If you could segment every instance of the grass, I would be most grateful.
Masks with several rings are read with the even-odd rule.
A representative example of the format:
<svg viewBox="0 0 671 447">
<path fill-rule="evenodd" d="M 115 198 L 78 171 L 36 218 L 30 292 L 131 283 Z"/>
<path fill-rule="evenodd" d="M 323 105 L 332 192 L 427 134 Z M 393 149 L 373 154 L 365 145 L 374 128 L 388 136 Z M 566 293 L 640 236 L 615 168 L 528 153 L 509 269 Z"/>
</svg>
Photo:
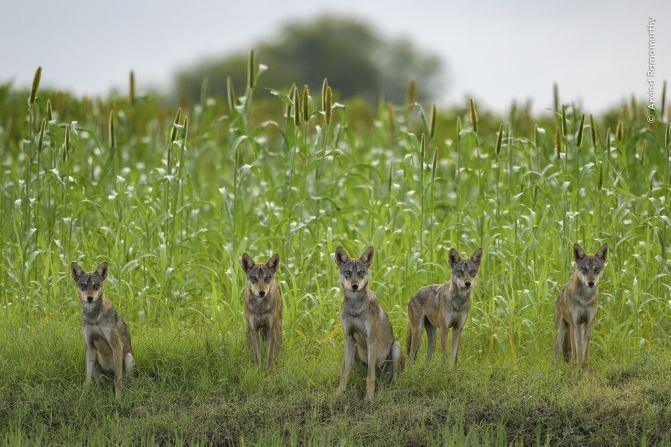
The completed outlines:
<svg viewBox="0 0 671 447">
<path fill-rule="evenodd" d="M 134 75 L 127 96 L 82 100 L 57 92 L 0 87 L 0 152 L 2 156 L 0 251 L 0 441 L 6 444 L 302 444 L 467 445 L 492 444 L 629 445 L 669 443 L 671 386 L 665 376 L 671 365 L 670 161 L 667 123 L 647 124 L 644 102 L 632 101 L 600 117 L 558 100 L 555 112 L 533 116 L 522 106 L 499 117 L 471 102 L 464 107 L 426 114 L 419 104 L 387 105 L 370 110 L 357 103 L 338 104 L 327 82 L 321 96 L 302 90 L 276 91 L 276 103 L 254 102 L 253 78 L 242 97 L 208 98 L 177 111 L 158 100 L 140 96 Z M 457 370 L 451 371 L 438 361 L 408 369 L 397 384 L 380 384 L 375 405 L 362 403 L 365 372 L 357 372 L 344 399 L 333 398 L 342 357 L 339 286 L 332 253 L 339 243 L 351 254 L 375 245 L 371 285 L 392 321 L 397 336 L 405 345 L 406 303 L 416 288 L 448 278 L 447 252 L 454 246 L 464 255 L 482 245 L 485 254 Z M 120 402 L 113 402 L 110 384 L 102 384 L 86 399 L 79 399 L 85 364 L 78 304 L 67 267 L 74 259 L 89 269 L 105 259 L 112 266 L 105 290 L 129 325 L 141 374 Z M 591 349 L 592 370 L 581 374 L 551 362 L 554 297 L 571 272 L 570 248 L 576 240 L 591 252 L 607 241 L 611 250 L 600 293 Z M 284 299 L 285 344 L 279 366 L 271 372 L 251 366 L 245 348 L 239 256 L 246 251 L 256 258 L 281 253 L 279 277 Z M 253 62 L 249 76 L 263 75 Z"/>
<path fill-rule="evenodd" d="M 524 444 L 548 442 L 575 445 L 587 442 L 600 445 L 631 444 L 647 438 L 650 443 L 671 442 L 671 388 L 667 382 L 659 383 L 671 363 L 668 351 L 637 353 L 624 366 L 597 359 L 590 373 L 571 372 L 568 367 L 555 367 L 546 354 L 539 362 L 527 357 L 518 361 L 476 361 L 471 351 L 463 360 L 463 366 L 452 372 L 438 361 L 408 370 L 398 384 L 381 384 L 376 403 L 370 406 L 361 400 L 365 385 L 365 370 L 355 371 L 352 389 L 340 400 L 333 398 L 341 354 L 337 346 L 307 350 L 307 355 L 298 355 L 299 345 L 292 340 L 279 367 L 269 373 L 251 366 L 238 331 L 227 331 L 212 323 L 201 327 L 175 324 L 159 328 L 136 328 L 136 355 L 141 360 L 142 376 L 129 386 L 121 402 L 113 401 L 110 382 L 98 385 L 86 400 L 81 399 L 81 349 L 76 316 L 67 316 L 64 320 L 45 320 L 33 328 L 21 322 L 12 327 L 13 343 L 3 339 L 3 366 L 4 378 L 2 418 L 8 421 L 3 441 L 15 445 L 23 443 L 79 444 L 87 440 L 96 443 L 178 443 L 187 442 L 285 444 L 292 441 L 319 443 L 433 445 L 494 443 L 506 444 L 512 439 Z M 25 352 L 31 352 L 32 361 L 25 361 Z"/>
</svg>

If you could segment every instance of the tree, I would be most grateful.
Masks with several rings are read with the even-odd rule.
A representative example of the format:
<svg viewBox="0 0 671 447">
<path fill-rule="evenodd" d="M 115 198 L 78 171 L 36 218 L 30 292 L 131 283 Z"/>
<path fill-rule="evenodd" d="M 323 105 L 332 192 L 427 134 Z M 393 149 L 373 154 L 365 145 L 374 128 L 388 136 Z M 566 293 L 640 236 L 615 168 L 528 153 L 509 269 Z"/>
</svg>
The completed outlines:
<svg viewBox="0 0 671 447">
<path fill-rule="evenodd" d="M 320 88 L 324 77 L 328 78 L 330 84 L 345 98 L 360 96 L 370 101 L 374 101 L 381 97 L 399 103 L 405 100 L 407 81 L 412 78 L 417 80 L 420 100 L 434 96 L 440 87 L 443 73 L 441 62 L 437 56 L 419 50 L 407 39 L 386 39 L 365 22 L 348 18 L 326 16 L 307 22 L 292 23 L 282 28 L 276 39 L 259 43 L 255 46 L 256 60 L 268 66 L 269 70 L 261 77 L 260 88 L 285 88 L 294 83 L 298 85 L 307 84 L 314 91 Z M 177 91 L 191 99 L 199 99 L 203 80 L 207 78 L 210 95 L 226 96 L 226 79 L 229 75 L 233 79 L 236 89 L 241 92 L 245 82 L 247 52 L 206 61 L 181 71 L 176 76 Z"/>
</svg>

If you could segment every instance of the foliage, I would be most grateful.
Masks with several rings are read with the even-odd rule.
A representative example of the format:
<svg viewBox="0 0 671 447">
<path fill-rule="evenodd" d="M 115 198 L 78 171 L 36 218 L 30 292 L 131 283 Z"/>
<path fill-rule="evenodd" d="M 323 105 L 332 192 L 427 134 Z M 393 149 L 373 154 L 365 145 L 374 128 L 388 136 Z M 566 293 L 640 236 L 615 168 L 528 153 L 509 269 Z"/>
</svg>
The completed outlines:
<svg viewBox="0 0 671 447">
<path fill-rule="evenodd" d="M 325 16 L 308 22 L 296 22 L 287 24 L 278 35 L 256 45 L 258 60 L 273 68 L 261 79 L 262 87 L 275 89 L 288 87 L 294 82 L 300 85 L 306 84 L 313 90 L 319 89 L 325 76 L 334 85 L 338 86 L 338 92 L 345 98 L 360 96 L 374 103 L 380 96 L 396 103 L 404 99 L 404 87 L 409 78 L 416 78 L 422 87 L 419 93 L 421 99 L 438 96 L 443 75 L 441 63 L 437 56 L 418 49 L 413 43 L 404 38 L 388 39 L 363 21 L 338 16 Z M 176 76 L 177 92 L 195 102 L 201 97 L 204 79 L 210 94 L 224 97 L 227 90 L 226 79 L 231 77 L 238 92 L 243 87 L 246 75 L 246 54 L 238 53 L 226 57 L 214 58 L 183 69 Z M 263 96 L 265 89 L 259 88 L 258 93 Z"/>
<path fill-rule="evenodd" d="M 636 115 L 621 109 L 619 131 L 568 103 L 554 116 L 531 117 L 522 107 L 504 117 L 476 109 L 477 104 L 433 114 L 416 105 L 379 104 L 367 126 L 361 107 L 333 103 L 327 121 L 317 89 L 302 102 L 302 94 L 274 91 L 281 114 L 258 115 L 253 101 L 259 82 L 247 82 L 251 87 L 232 100 L 233 109 L 214 96 L 177 112 L 149 99 L 115 98 L 77 101 L 39 91 L 27 108 L 28 91 L 0 90 L 0 151 L 4 165 L 0 193 L 0 308 L 0 438 L 9 444 L 107 442 L 189 443 L 209 439 L 216 443 L 333 443 L 337 438 L 352 444 L 506 443 L 631 444 L 640 441 L 669 442 L 669 384 L 663 372 L 669 368 L 671 262 L 669 126 L 661 119 L 649 126 L 642 103 L 634 103 Z M 340 293 L 332 252 L 340 243 L 352 254 L 372 243 L 376 248 L 371 284 L 404 344 L 407 300 L 419 286 L 448 279 L 447 252 L 455 246 L 463 255 L 482 245 L 485 253 L 456 372 L 437 362 L 405 371 L 399 384 L 382 384 L 378 401 L 371 409 L 362 405 L 363 372 L 342 402 L 332 399 L 343 351 L 339 319 Z M 130 326 L 141 376 L 121 403 L 111 404 L 109 388 L 101 386 L 90 400 L 78 400 L 84 362 L 76 297 L 66 268 L 73 259 L 89 269 L 104 259 L 111 265 L 106 291 Z M 571 272 L 570 246 L 577 240 L 590 252 L 607 240 L 611 250 L 600 293 L 591 349 L 593 371 L 581 375 L 551 363 L 553 300 Z M 244 250 L 259 259 L 276 251 L 282 256 L 279 277 L 285 305 L 285 344 L 279 368 L 271 372 L 255 369 L 246 359 L 242 310 L 243 277 L 238 262 Z"/>
</svg>

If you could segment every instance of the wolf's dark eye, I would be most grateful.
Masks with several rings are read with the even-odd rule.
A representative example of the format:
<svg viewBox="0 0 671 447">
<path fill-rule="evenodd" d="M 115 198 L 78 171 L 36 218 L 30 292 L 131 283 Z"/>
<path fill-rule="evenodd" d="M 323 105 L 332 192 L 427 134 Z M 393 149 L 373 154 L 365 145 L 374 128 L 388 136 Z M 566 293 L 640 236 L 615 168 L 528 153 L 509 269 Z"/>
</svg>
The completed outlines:
<svg viewBox="0 0 671 447">
<path fill-rule="evenodd" d="M 595 267 L 594 270 L 595 273 L 599 273 L 600 269 L 599 267 Z"/>
<path fill-rule="evenodd" d="M 99 288 L 99 284 L 93 284 L 92 288 L 95 290 L 98 290 Z"/>
<path fill-rule="evenodd" d="M 256 283 L 258 279 L 256 276 L 252 276 L 249 278 L 252 283 Z"/>
<path fill-rule="evenodd" d="M 265 280 L 266 282 L 270 282 L 271 280 L 271 276 L 265 276 Z"/>
<path fill-rule="evenodd" d="M 583 267 L 581 270 L 583 274 L 589 273 L 587 272 L 589 271 L 588 268 L 584 267 Z"/>
<path fill-rule="evenodd" d="M 348 270 L 350 269 L 346 270 L 345 269 L 344 273 L 346 276 L 350 276 L 352 274 L 352 270 Z"/>
<path fill-rule="evenodd" d="M 366 273 L 362 270 L 358 270 L 357 272 L 358 276 L 363 277 L 365 274 Z"/>
<path fill-rule="evenodd" d="M 86 284 L 79 284 L 79 288 L 82 290 L 84 290 L 86 288 Z"/>
<path fill-rule="evenodd" d="M 458 270 L 457 272 L 456 270 L 456 274 L 459 278 L 460 277 L 463 275 L 463 271 L 462 270 Z"/>
<path fill-rule="evenodd" d="M 470 273 L 471 275 L 475 275 L 476 274 L 476 270 L 474 269 L 470 269 Z"/>
</svg>

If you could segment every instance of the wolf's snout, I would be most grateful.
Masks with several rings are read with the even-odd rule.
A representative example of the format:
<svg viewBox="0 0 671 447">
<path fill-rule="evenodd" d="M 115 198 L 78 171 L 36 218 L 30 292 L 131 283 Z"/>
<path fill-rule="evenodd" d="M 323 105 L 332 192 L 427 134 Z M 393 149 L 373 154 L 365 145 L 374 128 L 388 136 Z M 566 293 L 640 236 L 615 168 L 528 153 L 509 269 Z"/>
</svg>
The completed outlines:
<svg viewBox="0 0 671 447">
<path fill-rule="evenodd" d="M 588 284 L 589 287 L 592 288 L 594 287 L 595 283 L 594 281 L 589 281 Z"/>
<path fill-rule="evenodd" d="M 259 295 L 260 297 L 264 297 L 266 293 L 265 291 L 261 290 L 260 292 L 259 290 Z"/>
<path fill-rule="evenodd" d="M 472 287 L 471 286 L 471 282 L 470 281 L 466 281 L 465 283 L 465 287 L 468 288 Z"/>
<path fill-rule="evenodd" d="M 357 285 L 359 284 L 353 284 L 351 285 L 352 289 L 353 290 L 357 290 L 359 286 Z"/>
<path fill-rule="evenodd" d="M 87 301 L 88 303 L 92 303 L 93 301 L 93 296 L 87 296 Z"/>
</svg>

